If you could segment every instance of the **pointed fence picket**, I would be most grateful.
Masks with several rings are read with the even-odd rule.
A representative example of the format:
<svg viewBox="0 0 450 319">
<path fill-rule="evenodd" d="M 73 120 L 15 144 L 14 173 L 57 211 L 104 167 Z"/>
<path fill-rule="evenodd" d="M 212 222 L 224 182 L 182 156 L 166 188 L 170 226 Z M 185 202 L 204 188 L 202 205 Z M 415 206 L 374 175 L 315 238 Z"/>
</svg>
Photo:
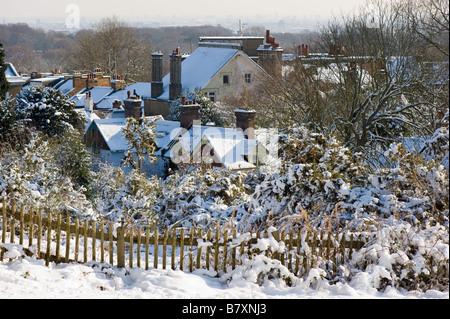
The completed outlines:
<svg viewBox="0 0 450 319">
<path fill-rule="evenodd" d="M 115 231 L 111 222 L 82 220 L 70 216 L 67 211 L 58 214 L 46 212 L 41 208 L 37 210 L 22 208 L 18 209 L 14 203 L 10 208 L 3 199 L 1 214 L 0 262 L 3 261 L 7 242 L 15 243 L 17 236 L 19 242 L 24 248 L 25 253 L 45 260 L 45 264 L 65 262 L 108 262 L 119 267 L 140 267 L 148 270 L 152 264 L 154 268 L 167 269 L 169 256 L 171 269 L 178 269 L 191 272 L 195 269 L 203 269 L 226 272 L 236 268 L 241 262 L 243 256 L 250 256 L 260 252 L 252 246 L 260 239 L 269 238 L 268 230 L 247 233 L 239 232 L 231 226 L 218 224 L 214 231 L 210 229 L 178 228 L 160 230 L 154 225 L 136 229 L 119 227 Z M 371 238 L 366 238 L 361 234 L 336 234 L 303 228 L 289 231 L 275 231 L 270 234 L 278 243 L 283 242 L 285 246 L 284 252 L 265 251 L 265 255 L 278 260 L 295 274 L 302 275 L 320 263 L 329 269 L 336 271 L 337 267 L 349 259 L 352 253 L 360 249 Z M 29 244 L 25 245 L 26 236 Z M 144 261 L 140 260 L 144 254 Z"/>
</svg>

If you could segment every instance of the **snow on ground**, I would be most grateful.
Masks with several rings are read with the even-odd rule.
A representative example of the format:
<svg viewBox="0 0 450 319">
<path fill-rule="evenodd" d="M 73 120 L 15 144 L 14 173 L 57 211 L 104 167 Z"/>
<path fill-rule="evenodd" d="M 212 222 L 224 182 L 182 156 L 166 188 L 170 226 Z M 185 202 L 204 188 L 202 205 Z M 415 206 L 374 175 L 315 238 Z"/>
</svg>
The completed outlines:
<svg viewBox="0 0 450 319">
<path fill-rule="evenodd" d="M 192 273 L 168 269 L 161 269 L 119 268 L 96 262 L 89 262 L 84 264 L 64 263 L 56 265 L 52 263 L 48 268 L 44 261 L 28 257 L 21 257 L 10 261 L 5 259 L 0 265 L 0 299 L 51 299 L 55 298 L 62 299 L 136 299 L 140 298 L 151 299 L 264 299 L 270 298 L 295 299 L 333 299 L 337 298 L 354 299 L 449 299 L 449 293 L 430 290 L 425 293 L 401 291 L 387 288 L 384 292 L 379 292 L 370 285 L 370 278 L 362 276 L 348 284 L 339 284 L 331 285 L 324 283 L 313 288 L 300 284 L 291 288 L 278 281 L 269 281 L 260 286 L 241 278 L 234 279 L 227 283 L 220 277 L 215 277 L 214 271 L 197 270 Z"/>
</svg>

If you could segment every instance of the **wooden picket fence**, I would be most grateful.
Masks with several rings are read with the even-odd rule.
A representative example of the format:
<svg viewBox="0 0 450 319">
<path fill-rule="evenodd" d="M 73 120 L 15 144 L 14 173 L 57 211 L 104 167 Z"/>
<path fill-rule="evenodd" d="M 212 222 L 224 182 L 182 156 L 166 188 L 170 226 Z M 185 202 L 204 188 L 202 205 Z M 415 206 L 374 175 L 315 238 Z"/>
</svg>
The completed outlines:
<svg viewBox="0 0 450 319">
<path fill-rule="evenodd" d="M 267 240 L 272 237 L 278 242 L 283 242 L 285 246 L 283 253 L 266 250 L 264 255 L 278 260 L 294 273 L 300 276 L 319 263 L 326 263 L 325 267 L 334 269 L 350 258 L 352 253 L 361 248 L 369 240 L 360 234 L 345 234 L 335 235 L 330 232 L 316 232 L 306 229 L 301 229 L 286 233 L 282 231 L 263 231 L 239 233 L 229 225 L 218 225 L 214 230 L 177 228 L 161 231 L 154 225 L 147 227 L 134 229 L 114 228 L 112 223 L 85 220 L 81 221 L 77 218 L 72 218 L 67 214 L 53 214 L 48 211 L 44 217 L 42 208 L 36 212 L 31 209 L 8 207 L 3 200 L 0 219 L 1 225 L 0 262 L 4 260 L 6 243 L 15 243 L 18 237 L 19 244 L 23 246 L 25 253 L 45 260 L 46 266 L 53 262 L 85 262 L 94 261 L 107 263 L 121 267 L 140 267 L 145 269 L 161 267 L 165 270 L 169 265 L 173 269 L 187 270 L 191 272 L 195 269 L 204 269 L 226 272 L 240 264 L 242 256 L 255 254 L 253 247 L 261 238 Z"/>
</svg>

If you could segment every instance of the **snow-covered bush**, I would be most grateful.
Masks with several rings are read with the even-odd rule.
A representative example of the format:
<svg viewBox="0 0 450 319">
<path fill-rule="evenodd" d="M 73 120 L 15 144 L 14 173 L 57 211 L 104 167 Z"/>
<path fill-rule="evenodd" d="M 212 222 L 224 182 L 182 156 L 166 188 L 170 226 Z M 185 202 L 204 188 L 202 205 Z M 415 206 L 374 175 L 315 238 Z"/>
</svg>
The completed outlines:
<svg viewBox="0 0 450 319">
<path fill-rule="evenodd" d="M 448 171 L 449 169 L 449 133 L 448 129 L 449 123 L 449 112 L 448 109 L 444 116 L 440 121 L 440 127 L 436 129 L 432 136 L 425 140 L 425 145 L 422 151 L 423 155 L 429 157 L 438 161 L 445 166 Z"/>
<path fill-rule="evenodd" d="M 353 254 L 351 260 L 347 266 L 351 274 L 351 281 L 355 282 L 361 279 L 364 274 L 372 287 L 382 291 L 388 286 L 409 290 L 420 290 L 425 291 L 429 289 L 446 290 L 449 284 L 449 238 L 448 229 L 440 225 L 423 228 L 416 227 L 404 222 L 393 222 L 392 225 L 386 225 L 378 231 L 372 242 Z"/>
<path fill-rule="evenodd" d="M 274 238 L 273 233 L 276 229 L 272 227 L 268 229 L 268 238 L 258 238 L 257 242 L 252 245 L 248 253 L 240 257 L 240 264 L 233 270 L 226 273 L 221 276 L 221 280 L 228 283 L 228 285 L 239 285 L 239 281 L 251 282 L 261 286 L 269 281 L 275 281 L 284 285 L 291 286 L 296 285 L 300 280 L 282 264 L 280 261 L 272 258 L 272 255 L 278 253 L 284 253 L 286 248 L 284 242 L 278 241 Z"/>
<path fill-rule="evenodd" d="M 157 160 L 154 154 L 156 147 L 155 137 L 156 138 L 160 136 L 155 131 L 156 126 L 155 123 L 155 119 L 149 119 L 144 116 L 139 121 L 132 117 L 128 117 L 126 120 L 126 127 L 122 131 L 127 143 L 127 151 L 124 153 L 128 164 L 142 172 L 142 165 L 146 159 L 150 162 L 154 162 Z M 137 157 L 137 161 L 136 163 L 135 157 Z"/>
<path fill-rule="evenodd" d="M 57 212 L 67 208 L 71 211 L 84 215 L 90 213 L 90 204 L 87 200 L 84 194 L 85 188 L 72 182 L 71 178 L 62 172 L 61 159 L 57 160 L 57 155 L 62 155 L 59 151 L 58 144 L 41 136 L 35 136 L 23 150 L 17 151 L 11 151 L 1 154 L 0 159 L 0 196 L 4 197 L 10 202 L 15 202 L 20 206 L 24 205 L 28 208 L 36 208 L 43 207 Z"/>
<path fill-rule="evenodd" d="M 155 213 L 155 203 L 160 192 L 160 180 L 155 176 L 149 178 L 135 169 L 132 170 L 126 175 L 121 168 L 113 167 L 107 164 L 102 164 L 97 179 L 94 184 L 95 204 L 97 210 L 104 220 L 108 220 L 114 222 L 122 222 L 125 226 L 146 225 L 152 223 L 156 220 Z"/>
<path fill-rule="evenodd" d="M 402 144 L 392 144 L 385 154 L 396 166 L 392 168 L 379 169 L 372 175 L 371 180 L 372 185 L 371 192 L 378 198 L 377 211 L 386 216 L 395 215 L 404 219 L 409 219 L 412 223 L 425 220 L 448 224 L 449 194 L 449 187 L 448 172 L 444 166 L 433 160 L 425 160 L 422 155 L 406 151 Z"/>
<path fill-rule="evenodd" d="M 59 90 L 45 87 L 34 87 L 30 86 L 22 90 L 17 96 L 15 106 L 17 117 L 20 120 L 29 120 L 37 130 L 51 136 L 56 135 L 60 135 L 65 131 L 71 128 L 80 129 L 84 129 L 84 120 L 80 114 L 75 111 L 75 104 L 67 100 Z"/>
<path fill-rule="evenodd" d="M 240 172 L 234 173 L 224 169 L 214 169 L 202 167 L 198 167 L 187 172 L 181 171 L 177 171 L 163 182 L 161 199 L 158 203 L 159 217 L 163 225 L 172 225 L 175 223 L 180 223 L 184 226 L 189 227 L 193 225 L 207 225 L 212 219 L 222 219 L 225 221 L 231 216 L 235 206 L 240 205 L 249 201 L 249 197 L 245 187 L 245 174 Z"/>
<path fill-rule="evenodd" d="M 283 167 L 279 172 L 266 175 L 264 180 L 257 186 L 252 198 L 252 205 L 261 211 L 260 219 L 265 219 L 270 211 L 276 219 L 282 214 L 299 215 L 303 209 L 313 216 L 320 214 L 331 214 L 338 203 L 349 198 L 351 189 L 355 186 L 363 185 L 365 181 L 365 167 L 358 154 L 353 154 L 339 143 L 335 138 L 311 132 L 306 127 L 295 127 L 285 130 L 280 135 L 280 157 L 283 162 Z"/>
<path fill-rule="evenodd" d="M 448 171 L 440 163 L 425 157 L 419 153 L 409 152 L 400 144 L 393 144 L 385 153 L 385 157 L 392 165 L 387 168 L 380 168 L 371 172 L 358 154 L 353 154 L 332 137 L 327 137 L 321 134 L 313 133 L 304 127 L 296 127 L 284 131 L 280 136 L 280 156 L 283 163 L 281 171 L 271 174 L 266 174 L 261 182 L 257 183 L 251 200 L 252 210 L 247 223 L 263 226 L 268 216 L 272 215 L 271 221 L 285 228 L 287 222 L 300 222 L 306 210 L 310 222 L 315 219 L 315 224 L 310 225 L 318 227 L 333 215 L 336 225 L 346 225 L 349 221 L 374 214 L 382 218 L 393 215 L 413 223 L 429 219 L 442 224 L 448 223 L 449 194 Z"/>
</svg>

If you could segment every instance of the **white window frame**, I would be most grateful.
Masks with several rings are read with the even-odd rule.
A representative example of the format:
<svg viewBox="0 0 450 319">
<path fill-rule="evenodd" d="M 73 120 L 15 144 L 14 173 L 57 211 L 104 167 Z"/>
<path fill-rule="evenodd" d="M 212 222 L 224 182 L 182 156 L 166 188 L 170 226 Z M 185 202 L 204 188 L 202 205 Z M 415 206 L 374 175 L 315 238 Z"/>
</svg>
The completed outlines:
<svg viewBox="0 0 450 319">
<path fill-rule="evenodd" d="M 207 94 L 208 98 L 213 102 L 217 101 L 216 100 L 216 92 L 214 91 L 208 91 Z"/>
</svg>

